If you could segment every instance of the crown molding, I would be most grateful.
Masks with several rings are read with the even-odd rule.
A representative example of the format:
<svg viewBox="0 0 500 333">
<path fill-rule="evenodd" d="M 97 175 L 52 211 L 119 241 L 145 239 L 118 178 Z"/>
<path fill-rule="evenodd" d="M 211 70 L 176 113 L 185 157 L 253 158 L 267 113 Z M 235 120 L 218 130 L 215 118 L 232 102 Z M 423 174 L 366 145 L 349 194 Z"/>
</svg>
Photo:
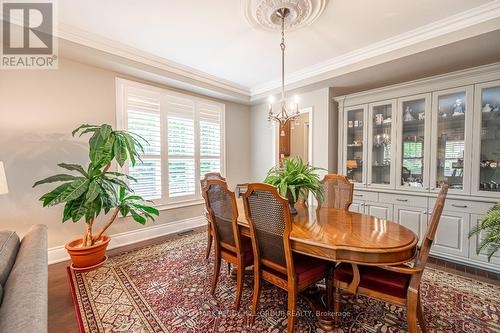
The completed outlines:
<svg viewBox="0 0 500 333">
<path fill-rule="evenodd" d="M 380 56 L 417 44 L 480 24 L 496 18 L 500 18 L 500 0 L 494 0 L 487 3 L 463 12 L 448 17 L 395 36 L 328 60 L 305 68 L 286 75 L 285 80 L 288 86 L 329 72 Z M 250 93 L 252 100 L 256 97 L 279 88 L 281 84 L 281 80 L 273 80 L 273 81 L 255 86 L 250 89 Z"/>
<path fill-rule="evenodd" d="M 236 101 L 245 104 L 254 104 L 267 94 L 277 91 L 281 84 L 280 80 L 275 80 L 252 87 L 246 87 L 190 67 L 169 60 L 116 41 L 59 22 L 56 34 L 58 38 L 134 62 L 148 66 L 153 70 L 158 70 L 157 76 L 163 76 L 172 78 L 171 82 L 180 88 L 190 90 L 219 98 Z M 500 18 L 500 0 L 493 0 L 485 4 L 384 40 L 291 73 L 284 77 L 288 88 L 298 88 L 304 85 L 321 82 L 329 74 L 335 75 L 334 71 L 347 69 L 351 66 L 360 65 L 370 66 L 374 63 L 362 64 L 376 59 L 380 63 L 386 61 L 398 51 L 425 42 L 470 28 L 492 20 Z M 444 44 L 452 42 L 448 39 Z"/>
<path fill-rule="evenodd" d="M 191 67 L 183 65 L 127 45 L 72 26 L 64 23 L 59 23 L 56 35 L 59 38 L 88 47 L 130 60 L 138 62 L 176 75 L 194 81 L 202 82 L 211 86 L 229 91 L 239 95 L 250 96 L 250 92 L 248 88 L 227 80 L 209 74 Z"/>
</svg>

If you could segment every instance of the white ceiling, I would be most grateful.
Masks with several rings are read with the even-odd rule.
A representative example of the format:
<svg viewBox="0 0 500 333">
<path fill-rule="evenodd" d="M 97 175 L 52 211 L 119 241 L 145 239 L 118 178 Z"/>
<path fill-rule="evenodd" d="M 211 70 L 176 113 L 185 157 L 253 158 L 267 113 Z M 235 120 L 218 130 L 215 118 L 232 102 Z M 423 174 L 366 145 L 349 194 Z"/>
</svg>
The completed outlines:
<svg viewBox="0 0 500 333">
<path fill-rule="evenodd" d="M 58 1 L 58 15 L 61 26 L 69 26 L 174 62 L 231 82 L 249 91 L 264 87 L 280 77 L 280 65 L 279 34 L 255 30 L 245 21 L 239 0 L 70 0 Z M 290 33 L 287 37 L 286 71 L 288 75 L 356 51 L 374 44 L 490 2 L 498 3 L 498 0 L 330 0 L 325 11 L 313 25 Z"/>
</svg>

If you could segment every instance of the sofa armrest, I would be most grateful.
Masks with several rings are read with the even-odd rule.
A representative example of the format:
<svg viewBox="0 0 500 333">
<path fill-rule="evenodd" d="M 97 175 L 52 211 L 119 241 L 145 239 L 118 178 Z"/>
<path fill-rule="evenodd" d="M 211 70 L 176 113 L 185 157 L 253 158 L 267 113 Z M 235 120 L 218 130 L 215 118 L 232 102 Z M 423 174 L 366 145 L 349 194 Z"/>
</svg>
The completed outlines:
<svg viewBox="0 0 500 333">
<path fill-rule="evenodd" d="M 23 238 L 14 264 L 3 290 L 3 301 L 0 308 L 0 332 L 19 333 L 32 332 L 47 333 L 48 289 L 48 266 L 47 243 L 47 227 L 44 225 L 34 225 Z"/>
</svg>

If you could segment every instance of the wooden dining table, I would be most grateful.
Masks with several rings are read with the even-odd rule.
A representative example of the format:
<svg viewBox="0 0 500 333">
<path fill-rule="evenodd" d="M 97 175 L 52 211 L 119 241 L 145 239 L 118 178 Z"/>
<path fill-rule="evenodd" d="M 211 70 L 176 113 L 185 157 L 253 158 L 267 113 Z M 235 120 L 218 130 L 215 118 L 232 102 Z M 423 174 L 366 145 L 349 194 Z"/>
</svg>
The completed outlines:
<svg viewBox="0 0 500 333">
<path fill-rule="evenodd" d="M 293 215 L 293 224 L 290 236 L 292 251 L 299 253 L 334 262 L 343 262 L 353 264 L 353 281 L 347 291 L 355 293 L 359 283 L 359 272 L 356 265 L 388 266 L 407 262 L 414 258 L 417 248 L 418 236 L 409 229 L 394 222 L 368 215 L 331 208 L 323 208 L 317 209 L 313 206 L 296 205 L 298 215 Z M 334 317 L 324 303 L 313 294 L 305 294 L 305 298 L 319 315 L 318 320 L 321 328 L 326 331 L 334 331 L 335 327 Z M 250 236 L 249 227 L 246 218 L 242 199 L 238 197 L 237 202 L 239 215 L 238 222 L 242 234 Z"/>
</svg>

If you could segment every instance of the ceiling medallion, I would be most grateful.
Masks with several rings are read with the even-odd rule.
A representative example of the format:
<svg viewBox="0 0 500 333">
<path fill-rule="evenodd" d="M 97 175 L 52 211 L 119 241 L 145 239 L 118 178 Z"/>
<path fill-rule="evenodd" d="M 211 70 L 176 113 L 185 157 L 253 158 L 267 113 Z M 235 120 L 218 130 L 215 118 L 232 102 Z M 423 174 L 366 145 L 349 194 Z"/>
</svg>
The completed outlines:
<svg viewBox="0 0 500 333">
<path fill-rule="evenodd" d="M 281 18 L 276 15 L 277 9 L 286 8 L 290 11 L 285 21 L 285 30 L 290 31 L 311 24 L 322 14 L 327 4 L 328 0 L 242 0 L 243 11 L 247 20 L 253 27 L 269 31 L 281 30 Z"/>
</svg>

